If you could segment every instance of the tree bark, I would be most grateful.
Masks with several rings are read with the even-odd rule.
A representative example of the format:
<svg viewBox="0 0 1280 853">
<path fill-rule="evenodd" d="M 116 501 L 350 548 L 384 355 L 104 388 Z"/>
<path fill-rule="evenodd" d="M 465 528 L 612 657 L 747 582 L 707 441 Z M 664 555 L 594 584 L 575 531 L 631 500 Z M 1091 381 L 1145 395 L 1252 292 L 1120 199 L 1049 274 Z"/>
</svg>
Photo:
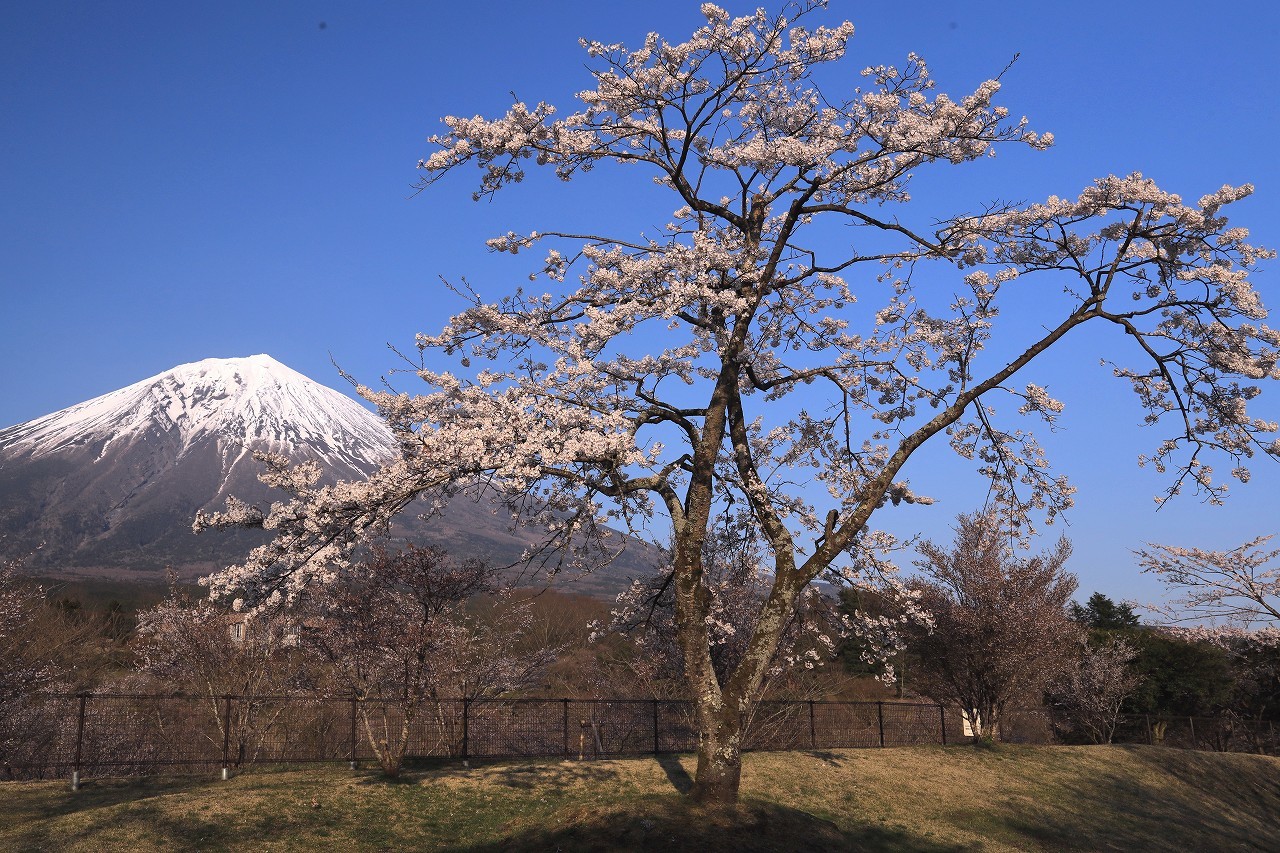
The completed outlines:
<svg viewBox="0 0 1280 853">
<path fill-rule="evenodd" d="M 692 801 L 701 805 L 731 805 L 738 802 L 741 776 L 741 744 L 742 730 L 741 717 L 732 709 L 718 708 L 713 711 L 700 707 L 698 715 L 700 728 L 695 782 L 687 794 Z"/>
</svg>

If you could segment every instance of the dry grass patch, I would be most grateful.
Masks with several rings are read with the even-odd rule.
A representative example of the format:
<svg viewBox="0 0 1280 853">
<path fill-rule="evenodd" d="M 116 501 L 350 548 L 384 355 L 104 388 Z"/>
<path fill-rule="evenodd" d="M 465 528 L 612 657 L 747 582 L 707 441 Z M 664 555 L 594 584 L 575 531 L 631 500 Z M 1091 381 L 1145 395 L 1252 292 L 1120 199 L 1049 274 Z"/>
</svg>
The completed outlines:
<svg viewBox="0 0 1280 853">
<path fill-rule="evenodd" d="M 935 853 L 966 850 L 1280 850 L 1280 760 L 1255 756 L 1184 752 L 1150 747 L 1003 747 L 989 749 L 955 746 L 797 753 L 763 753 L 746 756 L 742 805 L 731 809 L 697 810 L 680 796 L 694 767 L 692 757 L 588 762 L 519 762 L 415 771 L 398 781 L 332 767 L 245 774 L 226 782 L 207 779 L 94 780 L 73 794 L 64 783 L 6 783 L 0 786 L 0 843 L 7 852 L 29 850 L 359 850 L 424 849 L 448 851 L 617 850 L 697 849 L 706 851 L 883 850 Z"/>
</svg>

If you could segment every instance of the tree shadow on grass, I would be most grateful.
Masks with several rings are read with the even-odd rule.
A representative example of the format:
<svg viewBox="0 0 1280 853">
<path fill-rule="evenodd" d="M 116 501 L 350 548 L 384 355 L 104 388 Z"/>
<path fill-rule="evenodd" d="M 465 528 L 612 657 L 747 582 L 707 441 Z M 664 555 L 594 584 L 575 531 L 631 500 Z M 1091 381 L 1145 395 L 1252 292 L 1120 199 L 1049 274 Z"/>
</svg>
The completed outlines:
<svg viewBox="0 0 1280 853">
<path fill-rule="evenodd" d="M 802 753 L 823 762 L 832 767 L 843 767 L 847 762 L 847 758 L 839 754 L 828 751 L 811 751 L 813 750 Z"/>
<path fill-rule="evenodd" d="M 655 759 L 679 794 L 685 794 L 692 788 L 694 780 L 684 768 L 681 763 L 678 755 L 667 753 L 657 755 Z"/>
<path fill-rule="evenodd" d="M 352 818 L 342 811 L 319 807 L 284 808 L 260 812 L 255 808 L 232 817 L 225 814 L 209 814 L 162 807 L 143 802 L 124 808 L 105 809 L 85 816 L 69 837 L 51 837 L 47 826 L 38 826 L 12 837 L 11 850 L 60 850 L 73 841 L 92 838 L 105 850 L 164 851 L 247 850 L 288 841 L 301 831 L 314 842 L 331 835 L 340 840 L 352 837 Z M 322 849 L 352 849 L 349 843 L 341 842 L 341 846 Z M 361 826 L 359 833 L 366 836 L 370 832 Z"/>
<path fill-rule="evenodd" d="M 61 793 L 51 798 L 45 786 L 4 790 L 5 808 L 17 813 L 27 809 L 26 801 L 30 801 L 31 818 L 50 818 L 127 803 L 143 801 L 151 797 L 181 793 L 223 783 L 206 777 L 196 776 L 168 777 L 114 778 L 83 780 L 79 791 L 73 791 L 68 783 Z"/>
<path fill-rule="evenodd" d="M 556 764 L 526 764 L 496 765 L 485 770 L 485 778 L 491 783 L 521 790 L 546 789 L 557 791 L 588 785 L 594 785 L 617 780 L 620 776 L 619 772 L 606 763 L 564 761 Z"/>
<path fill-rule="evenodd" d="M 176 818 L 155 803 L 158 798 L 189 792 L 221 783 L 201 778 L 95 780 L 84 783 L 80 790 L 52 800 L 44 798 L 45 807 L 6 841 L 10 849 L 25 850 L 59 849 L 74 838 L 50 837 L 47 821 L 71 818 L 75 826 L 75 836 L 95 837 L 105 833 L 116 837 L 152 838 L 167 850 L 204 849 L 208 846 L 243 841 L 243 836 L 231 836 L 225 820 L 212 816 L 207 817 L 191 814 Z"/>
<path fill-rule="evenodd" d="M 696 850 L 700 853 L 789 853 L 793 851 L 898 851 L 902 853 L 960 853 L 971 848 L 935 842 L 915 835 L 902 828 L 860 826 L 848 831 L 804 811 L 768 802 L 748 801 L 733 807 L 699 808 L 680 795 L 648 796 L 625 804 L 594 808 L 576 805 L 557 811 L 534 826 L 518 829 L 499 841 L 461 848 L 474 853 L 532 853 L 536 851 L 651 851 Z"/>
<path fill-rule="evenodd" d="M 398 777 L 387 776 L 374 765 L 362 768 L 357 777 L 356 784 L 364 786 L 416 786 L 434 779 L 454 778 L 466 780 L 484 779 L 489 783 L 516 789 L 529 790 L 543 788 L 564 789 L 585 784 L 592 784 L 618 779 L 619 773 L 607 765 L 593 762 L 517 763 L 494 761 L 480 761 L 464 765 L 455 759 L 437 761 L 433 764 L 407 766 Z"/>
<path fill-rule="evenodd" d="M 1157 768 L 1190 788 L 1205 788 L 1223 803 L 1216 813 L 1222 814 L 1232 811 L 1249 815 L 1277 831 L 1271 842 L 1280 850 L 1280 775 L 1276 771 L 1276 757 L 1238 754 L 1232 756 L 1238 763 L 1226 766 L 1224 754 L 1219 753 L 1144 746 L 1123 746 L 1115 748 L 1126 750 L 1146 766 Z M 1169 761 L 1170 754 L 1182 760 Z"/>
</svg>

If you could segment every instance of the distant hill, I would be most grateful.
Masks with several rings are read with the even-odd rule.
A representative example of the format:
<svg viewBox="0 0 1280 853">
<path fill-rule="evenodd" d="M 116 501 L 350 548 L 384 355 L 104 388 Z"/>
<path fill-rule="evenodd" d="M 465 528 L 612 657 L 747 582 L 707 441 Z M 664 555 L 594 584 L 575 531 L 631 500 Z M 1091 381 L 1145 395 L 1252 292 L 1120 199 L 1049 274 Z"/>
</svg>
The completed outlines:
<svg viewBox="0 0 1280 853">
<path fill-rule="evenodd" d="M 52 414 L 0 431 L 0 557 L 25 557 L 28 571 L 44 576 L 96 576 L 161 583 L 166 566 L 189 578 L 241 560 L 250 548 L 267 538 L 262 531 L 230 531 L 193 535 L 190 527 L 197 510 L 220 508 L 229 494 L 264 506 L 285 496 L 260 484 L 254 451 L 265 450 L 319 463 L 329 480 L 360 478 L 397 453 L 394 440 L 384 423 L 354 400 L 291 369 L 265 354 L 245 358 L 209 359 L 185 365 Z M 409 510 L 394 534 L 410 541 L 437 543 L 457 556 L 475 556 L 513 564 L 538 532 L 511 529 L 506 514 L 489 501 L 458 498 L 437 518 L 422 523 Z M 615 564 L 566 588 L 599 595 L 616 595 L 630 576 L 648 573 L 659 557 L 654 549 L 633 541 Z"/>
</svg>

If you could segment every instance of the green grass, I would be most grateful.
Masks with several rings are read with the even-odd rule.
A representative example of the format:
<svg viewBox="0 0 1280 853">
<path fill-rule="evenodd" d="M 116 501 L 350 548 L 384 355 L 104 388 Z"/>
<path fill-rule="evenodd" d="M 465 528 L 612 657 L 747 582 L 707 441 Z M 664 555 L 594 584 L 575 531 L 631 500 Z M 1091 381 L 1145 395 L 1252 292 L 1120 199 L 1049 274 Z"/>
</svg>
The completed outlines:
<svg viewBox="0 0 1280 853">
<path fill-rule="evenodd" d="M 591 762 L 503 763 L 467 769 L 455 766 L 411 772 L 398 781 L 332 767 L 246 773 L 225 783 L 211 778 L 91 780 L 74 793 L 65 782 L 0 783 L 0 848 L 7 853 L 29 850 L 272 850 L 609 851 L 686 849 L 704 851 L 876 850 L 890 851 L 1159 850 L 1280 850 L 1280 759 L 1246 755 L 1185 752 L 1157 747 L 1002 747 L 986 750 L 957 746 L 747 755 L 741 805 L 731 809 L 695 810 L 679 795 L 694 767 L 690 756 Z"/>
</svg>

